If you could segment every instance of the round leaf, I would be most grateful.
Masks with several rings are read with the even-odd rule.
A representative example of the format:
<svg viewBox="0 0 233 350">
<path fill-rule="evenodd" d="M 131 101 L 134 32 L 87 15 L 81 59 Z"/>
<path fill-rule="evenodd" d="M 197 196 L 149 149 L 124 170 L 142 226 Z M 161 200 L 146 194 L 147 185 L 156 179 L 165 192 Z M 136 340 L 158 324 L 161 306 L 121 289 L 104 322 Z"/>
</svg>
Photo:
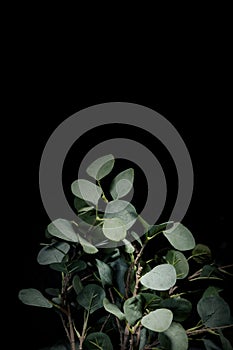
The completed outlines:
<svg viewBox="0 0 233 350">
<path fill-rule="evenodd" d="M 157 266 L 147 273 L 141 277 L 140 281 L 142 285 L 146 287 L 154 290 L 163 291 L 167 290 L 174 286 L 176 282 L 176 271 L 174 267 L 170 264 L 162 264 Z"/>
<path fill-rule="evenodd" d="M 130 203 L 126 201 L 122 200 L 115 200 L 108 203 L 105 210 L 104 218 L 116 218 L 120 219 L 123 223 L 125 227 L 126 231 L 127 230 L 134 224 L 137 219 L 138 216 L 136 211 L 133 205 Z"/>
<path fill-rule="evenodd" d="M 83 248 L 84 252 L 88 254 L 94 254 L 98 252 L 98 249 L 88 241 L 85 239 L 80 235 L 78 235 L 79 242 Z"/>
<path fill-rule="evenodd" d="M 95 332 L 91 333 L 87 336 L 84 345 L 85 343 L 85 348 L 87 348 L 89 350 L 113 350 L 113 347 L 110 339 L 108 335 L 104 333 L 100 332 Z"/>
<path fill-rule="evenodd" d="M 197 309 L 198 313 L 202 320 L 205 326 L 210 327 L 216 327 L 229 324 L 230 323 L 231 315 L 229 306 L 225 301 L 224 299 L 217 295 L 212 295 L 214 296 L 203 297 L 200 299 L 197 305 Z"/>
<path fill-rule="evenodd" d="M 198 263 L 202 264 L 207 263 L 211 261 L 211 251 L 209 247 L 203 244 L 197 244 L 193 250 L 192 252 L 192 256 L 194 260 Z"/>
<path fill-rule="evenodd" d="M 18 296 L 21 301 L 25 304 L 33 306 L 48 308 L 52 308 L 53 306 L 49 300 L 48 300 L 43 296 L 41 292 L 36 289 L 32 288 L 28 288 L 30 289 L 21 289 Z"/>
<path fill-rule="evenodd" d="M 190 301 L 186 299 L 182 298 L 169 298 L 162 300 L 159 307 L 166 308 L 172 311 L 173 315 L 173 320 L 179 322 L 181 322 L 185 320 L 190 314 L 192 309 L 192 305 Z"/>
<path fill-rule="evenodd" d="M 47 246 L 43 247 L 38 254 L 37 259 L 38 263 L 42 265 L 47 265 L 53 263 L 58 263 L 62 261 L 65 255 L 66 254 L 67 254 L 70 248 L 69 244 L 65 242 L 55 242 L 57 243 Z"/>
<path fill-rule="evenodd" d="M 147 315 L 143 317 L 141 321 L 142 325 L 148 329 L 149 329 L 156 332 L 163 332 L 168 329 L 171 324 L 173 318 L 173 314 L 170 310 L 165 308 L 161 308 L 151 312 Z"/>
<path fill-rule="evenodd" d="M 167 230 L 163 231 L 163 233 L 173 247 L 179 250 L 183 251 L 193 249 L 195 246 L 195 242 L 194 238 L 192 234 L 185 226 L 180 223 L 175 223 L 172 228 Z"/>
<path fill-rule="evenodd" d="M 77 296 L 77 299 L 78 303 L 91 313 L 92 313 L 102 307 L 103 307 L 103 300 L 105 297 L 105 292 L 103 288 L 95 284 L 87 284 Z"/>
<path fill-rule="evenodd" d="M 72 225 L 70 221 L 63 219 L 59 219 L 61 218 L 54 220 L 53 222 L 48 225 L 47 229 L 50 235 L 57 237 L 63 240 L 74 242 L 78 242 L 78 238 L 76 233 L 74 230 Z"/>
<path fill-rule="evenodd" d="M 118 174 L 113 180 L 110 186 L 110 192 L 111 194 L 113 199 L 117 199 L 122 197 L 128 194 L 132 188 L 133 187 L 134 175 L 134 170 L 131 168 L 128 169 Z"/>
<path fill-rule="evenodd" d="M 71 186 L 72 193 L 76 196 L 82 199 L 87 202 L 93 203 L 93 204 L 97 205 L 102 193 L 102 191 L 100 187 L 87 180 L 83 179 L 79 179 L 79 180 L 74 181 Z"/>
<path fill-rule="evenodd" d="M 126 300 L 123 307 L 125 316 L 130 325 L 134 325 L 142 316 L 142 299 L 140 295 L 137 295 Z"/>
<path fill-rule="evenodd" d="M 87 171 L 88 175 L 97 180 L 99 180 L 101 179 L 110 173 L 114 165 L 114 158 L 112 154 L 110 154 L 101 157 L 97 159 L 89 165 L 86 171 Z"/>
<path fill-rule="evenodd" d="M 169 344 L 169 349 L 172 350 L 178 350 L 176 349 L 183 350 L 188 350 L 189 345 L 188 344 L 188 338 L 186 333 L 184 329 L 180 323 L 172 322 L 170 326 L 167 330 L 162 333 L 159 334 L 159 338 L 160 344 L 165 347 L 164 348 L 168 349 L 167 345 Z"/>
<path fill-rule="evenodd" d="M 189 272 L 189 265 L 187 260 L 183 253 L 180 252 L 175 250 L 169 250 L 167 254 L 166 253 L 166 258 L 167 262 L 174 266 L 174 267 L 176 271 L 176 277 L 177 279 L 181 279 L 186 278 Z"/>
<path fill-rule="evenodd" d="M 112 275 L 113 271 L 112 271 L 111 267 L 104 262 L 100 260 L 96 259 L 97 266 L 101 281 L 103 286 L 108 285 L 112 285 Z"/>
<path fill-rule="evenodd" d="M 104 220 L 103 228 L 103 232 L 106 237 L 112 241 L 113 241 L 117 242 L 122 240 L 126 237 L 127 231 L 126 233 L 126 228 L 122 220 L 118 218 L 114 217 L 112 218 L 108 218 Z"/>
</svg>

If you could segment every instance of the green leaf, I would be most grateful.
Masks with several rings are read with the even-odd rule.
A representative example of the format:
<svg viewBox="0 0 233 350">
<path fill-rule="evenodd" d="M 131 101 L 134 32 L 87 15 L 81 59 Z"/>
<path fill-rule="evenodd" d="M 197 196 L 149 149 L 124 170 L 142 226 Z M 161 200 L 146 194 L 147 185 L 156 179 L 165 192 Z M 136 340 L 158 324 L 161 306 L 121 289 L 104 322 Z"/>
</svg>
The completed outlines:
<svg viewBox="0 0 233 350">
<path fill-rule="evenodd" d="M 121 241 L 122 240 L 126 237 L 127 231 L 126 233 L 126 228 L 122 220 L 116 217 L 114 218 L 115 217 L 111 218 L 108 218 L 104 220 L 103 227 L 103 232 L 106 237 L 112 241 L 117 242 Z"/>
<path fill-rule="evenodd" d="M 77 296 L 77 302 L 87 310 L 91 313 L 92 313 L 102 307 L 103 307 L 103 300 L 105 297 L 105 292 L 103 288 L 95 284 L 87 284 Z"/>
<path fill-rule="evenodd" d="M 85 261 L 81 260 L 74 260 L 76 261 L 72 261 L 72 262 L 67 264 L 67 270 L 70 274 L 76 272 L 82 271 L 86 269 L 87 265 Z"/>
<path fill-rule="evenodd" d="M 94 254 L 98 252 L 98 249 L 93 245 L 85 239 L 80 235 L 78 235 L 79 242 L 83 248 L 84 252 L 88 254 Z"/>
<path fill-rule="evenodd" d="M 210 262 L 212 257 L 211 256 L 211 251 L 209 247 L 203 244 L 197 244 L 192 251 L 192 256 L 195 261 L 200 264 L 202 264 Z"/>
<path fill-rule="evenodd" d="M 176 278 L 179 279 L 183 279 L 188 276 L 189 270 L 189 265 L 187 260 L 183 253 L 180 252 L 175 250 L 169 250 L 166 255 L 166 258 L 167 262 L 174 266 L 174 267 L 176 271 Z"/>
<path fill-rule="evenodd" d="M 218 296 L 219 296 L 219 292 L 223 290 L 220 287 L 210 286 L 204 291 L 203 296 L 203 297 Z"/>
<path fill-rule="evenodd" d="M 51 302 L 49 302 L 49 300 L 45 298 L 39 290 L 32 288 L 28 288 L 30 289 L 21 289 L 18 295 L 19 298 L 24 304 L 34 306 L 48 308 L 52 308 L 53 306 Z"/>
<path fill-rule="evenodd" d="M 121 321 L 125 319 L 125 316 L 123 312 L 119 309 L 117 305 L 113 304 L 106 298 L 105 297 L 103 301 L 103 305 L 105 309 L 105 310 L 114 315 Z"/>
<path fill-rule="evenodd" d="M 100 332 L 93 332 L 95 333 L 90 333 L 86 338 L 84 343 L 88 350 L 113 350 L 113 347 L 110 339 L 108 335 L 104 333 Z"/>
<path fill-rule="evenodd" d="M 140 281 L 142 285 L 146 287 L 154 290 L 163 291 L 167 290 L 174 286 L 176 282 L 176 271 L 174 267 L 170 264 L 160 264 L 147 273 L 141 277 Z"/>
<path fill-rule="evenodd" d="M 118 199 L 122 197 L 123 197 L 129 193 L 133 186 L 134 176 L 134 170 L 131 168 L 128 169 L 118 174 L 113 180 L 110 186 L 110 192 L 113 199 Z"/>
<path fill-rule="evenodd" d="M 173 320 L 179 322 L 181 322 L 185 320 L 190 314 L 192 309 L 192 305 L 190 301 L 186 299 L 182 298 L 169 298 L 162 300 L 159 307 L 166 308 L 172 311 L 173 315 Z"/>
<path fill-rule="evenodd" d="M 192 234 L 183 224 L 179 223 L 175 223 L 172 228 L 167 230 L 163 231 L 164 236 L 166 237 L 172 246 L 176 249 L 183 251 L 193 249 L 195 246 L 195 242 L 194 238 Z"/>
<path fill-rule="evenodd" d="M 188 350 L 188 338 L 186 333 L 184 329 L 181 324 L 176 322 L 172 322 L 170 326 L 167 330 L 162 333 L 159 333 L 159 340 L 161 345 L 167 349 L 167 345 L 169 344 L 169 350 L 178 350 L 176 349 L 183 350 Z"/>
<path fill-rule="evenodd" d="M 222 346 L 222 350 L 232 350 L 233 348 L 231 344 L 228 339 L 224 336 L 222 330 L 219 330 L 219 334 Z"/>
<path fill-rule="evenodd" d="M 207 338 L 203 338 L 203 340 L 206 350 L 223 350 L 225 349 L 221 348 L 210 339 Z M 229 349 L 232 350 L 232 348 Z"/>
<path fill-rule="evenodd" d="M 129 254 L 133 254 L 135 250 L 134 246 L 126 239 L 123 239 L 124 246 L 125 250 L 125 252 Z"/>
<path fill-rule="evenodd" d="M 111 154 L 109 154 L 101 157 L 92 162 L 88 167 L 86 171 L 87 171 L 88 175 L 97 180 L 100 180 L 110 173 L 114 165 L 115 159 L 114 161 L 114 156 Z"/>
<path fill-rule="evenodd" d="M 56 243 L 43 247 L 39 252 L 37 258 L 37 262 L 42 265 L 46 265 L 57 262 L 61 262 L 66 254 L 67 254 L 70 248 L 70 246 L 68 243 L 64 242 L 56 242 Z"/>
<path fill-rule="evenodd" d="M 136 211 L 133 205 L 130 203 L 126 201 L 122 200 L 114 200 L 110 202 L 106 205 L 104 217 L 106 219 L 116 218 L 120 219 L 123 223 L 124 225 L 124 229 L 127 230 L 134 224 L 137 219 L 138 216 Z"/>
<path fill-rule="evenodd" d="M 57 219 L 48 225 L 47 229 L 50 235 L 54 236 L 66 241 L 77 242 L 78 242 L 78 238 L 76 233 L 74 230 L 72 225 L 70 221 L 63 219 Z"/>
<path fill-rule="evenodd" d="M 62 262 L 60 263 L 53 263 L 49 265 L 50 268 L 56 271 L 61 272 L 68 273 L 67 266 L 66 262 Z"/>
<path fill-rule="evenodd" d="M 123 296 L 125 292 L 125 275 L 128 270 L 128 266 L 124 259 L 124 258 L 121 257 L 117 259 L 110 263 L 108 264 L 112 267 L 113 271 L 113 278 L 115 282 L 118 289 Z"/>
<path fill-rule="evenodd" d="M 103 287 L 107 285 L 110 286 L 112 285 L 112 271 L 111 267 L 104 262 L 100 260 L 96 259 L 97 266 L 100 277 Z"/>
<path fill-rule="evenodd" d="M 162 232 L 167 229 L 171 226 L 173 226 L 174 222 L 173 221 L 169 221 L 169 222 L 162 223 L 157 225 L 151 225 L 149 229 L 146 233 L 148 237 L 152 237 L 157 234 L 161 232 Z"/>
<path fill-rule="evenodd" d="M 83 290 L 83 286 L 81 281 L 78 275 L 76 275 L 73 277 L 72 284 L 74 289 L 77 295 Z"/>
<path fill-rule="evenodd" d="M 130 232 L 131 235 L 134 239 L 135 240 L 138 242 L 141 247 L 142 247 L 142 242 L 139 235 L 135 232 L 133 231 Z"/>
<path fill-rule="evenodd" d="M 57 288 L 46 288 L 45 291 L 46 293 L 54 297 L 58 297 L 60 293 L 60 290 Z"/>
<path fill-rule="evenodd" d="M 139 350 L 143 350 L 144 349 L 147 342 L 148 337 L 147 336 L 147 329 L 145 328 L 141 328 L 140 335 L 140 337 Z"/>
<path fill-rule="evenodd" d="M 74 181 L 71 186 L 71 190 L 74 195 L 84 200 L 84 201 L 89 203 L 89 202 L 95 205 L 97 205 L 102 193 L 102 191 L 100 187 L 87 180 L 83 179 L 79 179 L 75 181 Z"/>
<path fill-rule="evenodd" d="M 157 308 L 160 305 L 161 299 L 162 298 L 157 295 L 156 294 L 143 292 L 144 293 L 140 293 L 140 294 L 143 299 L 144 303 L 144 308 L 147 309 L 153 309 Z"/>
<path fill-rule="evenodd" d="M 142 316 L 142 299 L 140 295 L 138 295 L 130 298 L 125 301 L 123 307 L 125 316 L 130 325 L 133 326 Z"/>
<path fill-rule="evenodd" d="M 151 312 L 147 315 L 143 317 L 141 321 L 142 325 L 148 329 L 149 329 L 156 332 L 163 332 L 168 329 L 171 324 L 173 318 L 173 314 L 170 310 L 165 308 L 161 308 Z"/>
<path fill-rule="evenodd" d="M 230 324 L 231 318 L 230 309 L 228 305 L 225 301 L 224 299 L 217 295 L 212 295 L 214 296 L 202 297 L 197 304 L 197 309 L 198 313 L 202 320 L 203 324 L 207 327 L 216 327 Z"/>
</svg>

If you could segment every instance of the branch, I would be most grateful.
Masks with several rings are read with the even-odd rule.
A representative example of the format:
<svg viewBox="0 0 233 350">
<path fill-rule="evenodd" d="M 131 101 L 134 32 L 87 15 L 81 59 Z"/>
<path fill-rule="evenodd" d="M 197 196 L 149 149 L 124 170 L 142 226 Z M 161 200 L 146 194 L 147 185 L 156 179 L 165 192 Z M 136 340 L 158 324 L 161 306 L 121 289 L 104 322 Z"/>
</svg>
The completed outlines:
<svg viewBox="0 0 233 350">
<path fill-rule="evenodd" d="M 117 317 L 115 317 L 116 321 L 119 334 L 120 338 L 120 343 L 122 349 L 123 343 L 123 339 L 121 327 L 119 320 Z M 110 287 L 109 289 L 109 293 L 112 303 L 115 304 L 115 301 Z"/>
</svg>

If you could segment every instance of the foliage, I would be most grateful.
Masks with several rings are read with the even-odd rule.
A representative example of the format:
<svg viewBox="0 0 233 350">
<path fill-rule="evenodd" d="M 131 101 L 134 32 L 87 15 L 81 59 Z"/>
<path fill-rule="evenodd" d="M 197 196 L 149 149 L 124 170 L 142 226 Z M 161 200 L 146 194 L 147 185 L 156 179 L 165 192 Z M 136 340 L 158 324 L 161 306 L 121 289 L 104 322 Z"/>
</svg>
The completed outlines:
<svg viewBox="0 0 233 350">
<path fill-rule="evenodd" d="M 126 350 L 166 349 L 187 350 L 196 339 L 207 349 L 232 349 L 230 342 L 224 335 L 224 330 L 233 325 L 230 309 L 227 303 L 220 295 L 223 281 L 232 277 L 229 272 L 215 264 L 208 247 L 200 243 L 196 244 L 192 233 L 180 222 L 169 222 L 158 225 L 151 225 L 138 215 L 134 205 L 122 199 L 133 189 L 134 172 L 131 168 L 125 170 L 112 179 L 108 193 L 112 198 L 107 199 L 100 182 L 105 176 L 109 175 L 114 165 L 114 156 L 106 155 L 93 162 L 87 169 L 87 173 L 95 182 L 79 179 L 72 183 L 71 189 L 75 197 L 74 205 L 77 211 L 78 222 L 59 218 L 48 225 L 46 232 L 46 242 L 38 253 L 37 260 L 40 265 L 46 265 L 61 275 L 61 285 L 48 287 L 43 293 L 33 288 L 20 290 L 18 297 L 24 304 L 53 309 L 59 314 L 69 343 L 54 345 L 51 349 L 90 350 L 94 349 L 105 350 L 117 349 Z M 161 249 L 147 249 L 162 237 L 168 243 Z M 144 233 L 141 237 L 132 229 L 137 220 L 143 225 Z M 105 203 L 105 212 L 98 210 L 99 202 Z"/>
</svg>

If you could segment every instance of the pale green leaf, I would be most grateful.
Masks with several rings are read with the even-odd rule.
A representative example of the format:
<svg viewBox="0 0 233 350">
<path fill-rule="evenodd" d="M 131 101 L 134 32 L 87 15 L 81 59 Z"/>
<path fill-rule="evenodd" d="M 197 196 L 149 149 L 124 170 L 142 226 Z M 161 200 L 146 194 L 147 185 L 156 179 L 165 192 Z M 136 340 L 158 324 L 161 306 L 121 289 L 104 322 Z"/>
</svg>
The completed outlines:
<svg viewBox="0 0 233 350">
<path fill-rule="evenodd" d="M 126 237 L 127 231 L 126 233 L 126 228 L 124 222 L 120 219 L 116 217 L 112 217 L 114 218 L 107 218 L 104 220 L 103 227 L 103 232 L 106 237 L 112 241 L 118 242 L 122 240 Z"/>
<path fill-rule="evenodd" d="M 54 220 L 53 222 L 48 225 L 47 229 L 50 235 L 57 237 L 63 240 L 74 242 L 78 242 L 78 238 L 76 233 L 70 221 L 63 219 L 59 219 L 61 218 Z"/>
<path fill-rule="evenodd" d="M 79 179 L 75 181 L 74 181 L 71 186 L 72 193 L 77 197 L 81 198 L 82 199 L 86 202 L 91 203 L 97 205 L 98 202 L 101 196 L 102 192 L 101 188 L 93 183 L 85 179 Z"/>
<path fill-rule="evenodd" d="M 19 298 L 24 304 L 34 306 L 48 308 L 52 308 L 53 306 L 51 302 L 43 296 L 41 292 L 38 290 L 33 288 L 30 288 L 26 289 L 21 289 L 18 295 Z"/>
<path fill-rule="evenodd" d="M 173 318 L 173 314 L 171 310 L 165 308 L 161 308 L 151 312 L 147 315 L 143 317 L 141 321 L 142 325 L 148 329 L 149 329 L 156 332 L 163 332 L 167 330 L 171 324 Z"/>
<path fill-rule="evenodd" d="M 142 285 L 146 287 L 154 290 L 163 291 L 167 290 L 174 286 L 176 282 L 176 271 L 174 267 L 170 264 L 160 264 L 147 273 L 141 277 L 140 281 Z"/>
<path fill-rule="evenodd" d="M 87 171 L 88 175 L 95 179 L 96 180 L 100 180 L 104 177 L 110 173 L 114 165 L 115 159 L 114 161 L 114 156 L 111 154 L 109 154 L 101 157 L 92 162 L 88 167 L 86 171 Z"/>
<path fill-rule="evenodd" d="M 133 186 L 134 176 L 134 170 L 131 168 L 128 169 L 118 174 L 113 180 L 110 186 L 110 192 L 112 196 L 113 199 L 118 199 L 123 197 L 129 193 Z"/>
<path fill-rule="evenodd" d="M 105 309 L 105 310 L 114 315 L 121 321 L 125 319 L 125 315 L 124 314 L 118 307 L 118 306 L 112 303 L 106 298 L 105 297 L 103 301 L 103 305 Z"/>
<path fill-rule="evenodd" d="M 104 218 L 116 218 L 120 219 L 123 223 L 126 230 L 128 230 L 134 224 L 137 219 L 138 216 L 136 210 L 132 204 L 126 201 L 122 200 L 114 200 L 110 202 L 106 205 L 105 211 Z"/>
<path fill-rule="evenodd" d="M 88 254 L 94 254 L 98 252 L 98 249 L 88 241 L 85 239 L 80 235 L 78 235 L 79 242 L 83 248 L 84 252 Z"/>
<path fill-rule="evenodd" d="M 163 231 L 164 236 L 166 237 L 172 246 L 176 249 L 183 251 L 189 250 L 194 248 L 195 246 L 195 242 L 194 238 L 192 234 L 183 224 L 179 223 L 174 223 L 173 227 L 170 229 Z"/>
<path fill-rule="evenodd" d="M 38 263 L 42 265 L 47 265 L 53 263 L 57 263 L 62 261 L 64 257 L 68 252 L 70 248 L 70 246 L 68 243 L 64 242 L 57 242 L 50 245 L 43 247 L 39 252 L 37 258 Z"/>
</svg>

